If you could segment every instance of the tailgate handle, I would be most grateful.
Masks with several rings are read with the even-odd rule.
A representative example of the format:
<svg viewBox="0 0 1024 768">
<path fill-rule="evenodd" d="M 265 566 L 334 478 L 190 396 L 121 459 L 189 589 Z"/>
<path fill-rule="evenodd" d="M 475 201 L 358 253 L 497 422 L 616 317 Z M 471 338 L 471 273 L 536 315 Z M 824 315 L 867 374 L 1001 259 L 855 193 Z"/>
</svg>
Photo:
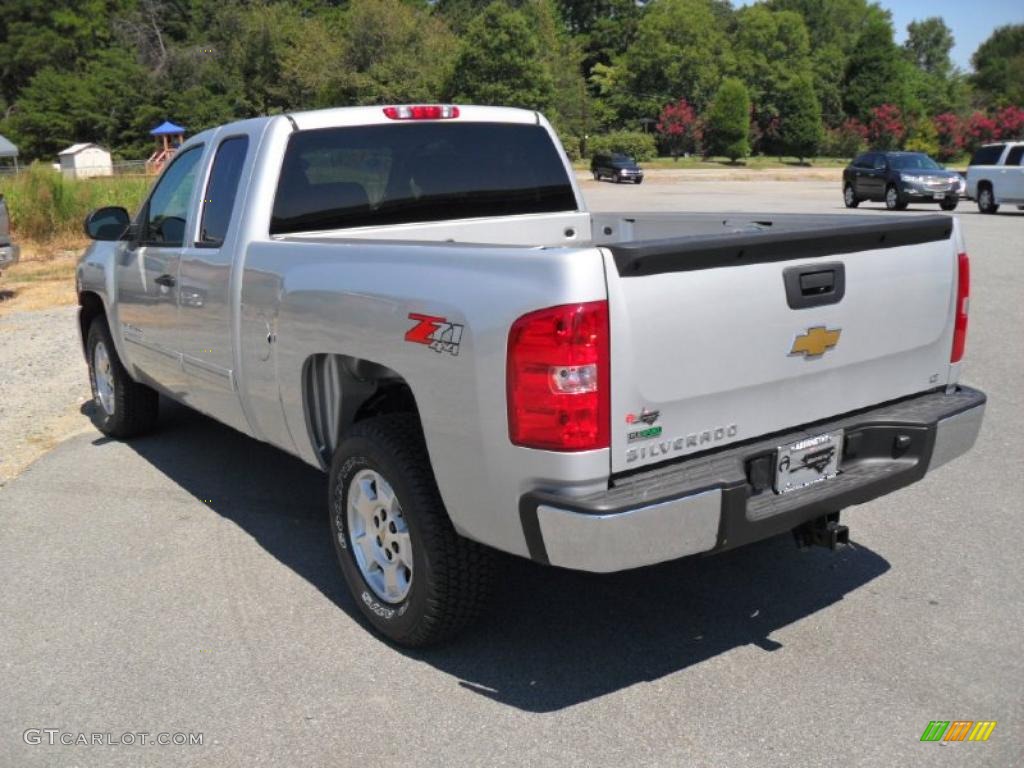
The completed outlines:
<svg viewBox="0 0 1024 768">
<path fill-rule="evenodd" d="M 843 262 L 797 266 L 784 269 L 783 274 L 788 306 L 792 309 L 802 309 L 839 303 L 843 298 L 845 291 L 845 268 Z"/>
</svg>

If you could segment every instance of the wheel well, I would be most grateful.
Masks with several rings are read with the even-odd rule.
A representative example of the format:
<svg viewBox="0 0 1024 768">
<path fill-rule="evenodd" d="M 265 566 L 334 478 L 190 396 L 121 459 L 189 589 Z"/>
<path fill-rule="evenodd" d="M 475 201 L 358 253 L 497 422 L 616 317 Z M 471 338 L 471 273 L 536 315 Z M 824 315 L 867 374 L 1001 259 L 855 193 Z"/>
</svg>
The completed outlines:
<svg viewBox="0 0 1024 768">
<path fill-rule="evenodd" d="M 105 316 L 105 309 L 102 301 L 98 294 L 90 291 L 79 293 L 79 303 L 80 307 L 79 316 L 80 337 L 84 348 L 89 328 L 95 318 Z"/>
<path fill-rule="evenodd" d="M 328 466 L 335 450 L 343 437 L 353 425 L 368 418 L 387 414 L 406 413 L 415 418 L 418 425 L 420 419 L 416 402 L 411 389 L 403 377 L 388 367 L 360 358 L 337 354 L 318 354 L 310 357 L 304 366 L 303 383 L 303 403 L 308 432 L 313 447 L 324 466 Z"/>
</svg>

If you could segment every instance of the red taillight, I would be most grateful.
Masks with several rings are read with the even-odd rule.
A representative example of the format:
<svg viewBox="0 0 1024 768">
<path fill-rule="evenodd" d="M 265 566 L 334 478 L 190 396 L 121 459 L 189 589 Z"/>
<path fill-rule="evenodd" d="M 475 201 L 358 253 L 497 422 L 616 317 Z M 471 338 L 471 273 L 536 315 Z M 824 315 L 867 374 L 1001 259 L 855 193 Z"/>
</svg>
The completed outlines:
<svg viewBox="0 0 1024 768">
<path fill-rule="evenodd" d="M 507 366 L 507 391 L 510 440 L 515 444 L 526 447 L 562 451 L 581 451 L 608 447 L 610 430 L 609 339 L 607 301 L 557 306 L 524 315 L 513 324 L 509 336 Z"/>
<path fill-rule="evenodd" d="M 459 106 L 449 105 L 403 105 L 384 107 L 383 109 L 385 116 L 394 120 L 429 120 L 457 118 L 459 114 Z"/>
<path fill-rule="evenodd" d="M 957 363 L 963 358 L 966 342 L 970 289 L 970 277 L 969 258 L 966 253 L 959 253 L 958 258 L 958 273 L 957 294 L 955 312 L 955 325 L 953 341 L 950 359 L 951 363 Z"/>
</svg>

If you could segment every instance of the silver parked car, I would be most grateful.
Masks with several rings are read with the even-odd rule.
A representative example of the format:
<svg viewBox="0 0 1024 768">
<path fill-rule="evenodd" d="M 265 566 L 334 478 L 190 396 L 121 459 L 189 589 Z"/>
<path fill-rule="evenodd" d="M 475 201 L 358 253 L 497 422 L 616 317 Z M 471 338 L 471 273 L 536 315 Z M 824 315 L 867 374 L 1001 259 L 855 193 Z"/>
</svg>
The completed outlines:
<svg viewBox="0 0 1024 768">
<path fill-rule="evenodd" d="M 10 237 L 10 222 L 8 209 L 4 197 L 0 193 L 0 271 L 5 268 L 17 262 L 20 254 L 20 247 L 12 243 Z"/>
</svg>

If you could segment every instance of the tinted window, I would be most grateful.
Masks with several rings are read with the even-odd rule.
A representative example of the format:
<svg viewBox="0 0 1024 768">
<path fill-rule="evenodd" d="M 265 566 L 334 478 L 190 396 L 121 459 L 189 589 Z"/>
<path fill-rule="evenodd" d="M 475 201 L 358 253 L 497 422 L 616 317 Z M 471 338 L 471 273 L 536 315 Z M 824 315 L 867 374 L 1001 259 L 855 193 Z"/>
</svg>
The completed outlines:
<svg viewBox="0 0 1024 768">
<path fill-rule="evenodd" d="M 1005 146 L 1006 145 L 996 145 L 979 148 L 974 154 L 969 165 L 993 165 L 997 164 Z"/>
<path fill-rule="evenodd" d="M 302 131 L 292 134 L 284 158 L 270 226 L 270 234 L 465 218 L 576 210 L 578 205 L 561 159 L 545 129 L 535 125 L 425 122 Z"/>
<path fill-rule="evenodd" d="M 183 245 L 186 221 L 202 147 L 195 146 L 176 156 L 156 185 L 144 210 L 143 230 L 141 240 L 149 244 L 171 247 Z"/>
<path fill-rule="evenodd" d="M 1024 158 L 1024 145 L 1012 147 L 1007 155 L 1006 164 L 1015 166 L 1020 165 L 1024 165 L 1022 162 L 1022 158 Z"/>
<path fill-rule="evenodd" d="M 199 245 L 218 246 L 222 244 L 227 232 L 249 143 L 248 136 L 230 137 L 220 143 L 213 164 L 203 201 Z"/>
<path fill-rule="evenodd" d="M 855 167 L 866 168 L 871 168 L 872 166 L 871 155 L 867 154 L 862 154 L 855 159 L 853 164 Z"/>
<path fill-rule="evenodd" d="M 906 154 L 904 155 L 893 155 L 889 158 L 891 167 L 898 170 L 933 170 L 940 169 L 941 166 L 925 154 Z"/>
<path fill-rule="evenodd" d="M 876 170 L 884 170 L 888 167 L 887 164 L 887 157 L 883 154 L 877 153 L 872 156 L 872 167 Z"/>
</svg>

